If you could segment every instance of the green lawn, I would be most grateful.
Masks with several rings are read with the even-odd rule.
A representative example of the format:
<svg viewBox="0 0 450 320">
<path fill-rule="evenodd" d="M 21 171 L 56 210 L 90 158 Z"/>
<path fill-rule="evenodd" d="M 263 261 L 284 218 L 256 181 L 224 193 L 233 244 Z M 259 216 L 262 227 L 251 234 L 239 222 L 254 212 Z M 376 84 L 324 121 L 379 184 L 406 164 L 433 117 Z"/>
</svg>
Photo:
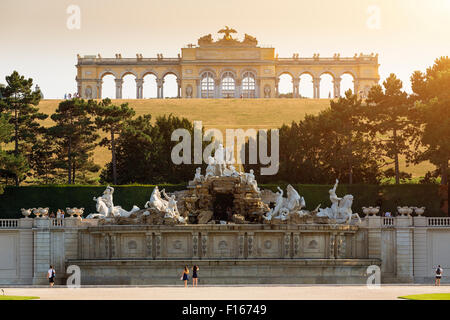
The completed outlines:
<svg viewBox="0 0 450 320">
<path fill-rule="evenodd" d="M 398 297 L 402 299 L 415 300 L 450 300 L 450 293 L 437 293 L 433 294 L 424 294 L 412 295 L 404 296 Z"/>
<path fill-rule="evenodd" d="M 33 296 L 16 296 L 0 295 L 0 300 L 26 300 L 39 299 L 39 297 Z"/>
</svg>

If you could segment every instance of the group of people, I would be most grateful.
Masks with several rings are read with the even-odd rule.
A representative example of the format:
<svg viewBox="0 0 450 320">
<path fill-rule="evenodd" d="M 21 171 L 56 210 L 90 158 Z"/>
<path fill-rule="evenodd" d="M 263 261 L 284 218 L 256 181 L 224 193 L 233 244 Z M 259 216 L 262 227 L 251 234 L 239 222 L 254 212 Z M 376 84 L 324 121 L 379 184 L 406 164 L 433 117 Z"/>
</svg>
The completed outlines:
<svg viewBox="0 0 450 320">
<path fill-rule="evenodd" d="M 55 219 L 53 218 L 60 219 L 64 219 L 65 215 L 65 214 L 64 210 L 58 209 L 56 215 L 52 211 L 49 215 L 49 218 Z"/>
<path fill-rule="evenodd" d="M 73 98 L 78 98 L 80 97 L 79 93 L 72 93 L 74 94 L 69 93 L 65 93 L 64 96 L 64 100 L 69 100 Z"/>
<path fill-rule="evenodd" d="M 198 275 L 199 267 L 196 265 L 194 265 L 192 269 L 192 286 L 194 287 L 198 286 Z M 189 277 L 190 271 L 187 265 L 186 265 L 183 270 L 182 275 L 180 279 L 184 281 L 184 286 L 187 287 L 187 282 L 189 281 Z"/>
</svg>

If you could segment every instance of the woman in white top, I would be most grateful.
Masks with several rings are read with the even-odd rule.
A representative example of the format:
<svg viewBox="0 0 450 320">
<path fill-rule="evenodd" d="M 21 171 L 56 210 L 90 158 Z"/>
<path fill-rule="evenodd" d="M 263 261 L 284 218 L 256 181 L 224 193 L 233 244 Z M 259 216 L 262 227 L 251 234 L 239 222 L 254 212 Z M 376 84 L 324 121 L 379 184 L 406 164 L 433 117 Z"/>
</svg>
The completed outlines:
<svg viewBox="0 0 450 320">
<path fill-rule="evenodd" d="M 54 270 L 52 265 L 50 265 L 50 268 L 47 273 L 47 278 L 49 279 L 49 283 L 50 287 L 53 287 L 54 283 L 55 274 L 55 270 Z"/>
</svg>

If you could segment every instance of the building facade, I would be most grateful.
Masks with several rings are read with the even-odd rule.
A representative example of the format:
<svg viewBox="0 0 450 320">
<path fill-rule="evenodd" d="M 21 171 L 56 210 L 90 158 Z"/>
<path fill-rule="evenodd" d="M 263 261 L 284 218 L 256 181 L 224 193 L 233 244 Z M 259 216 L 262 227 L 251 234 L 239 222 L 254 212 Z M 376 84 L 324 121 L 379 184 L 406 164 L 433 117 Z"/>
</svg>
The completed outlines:
<svg viewBox="0 0 450 320">
<path fill-rule="evenodd" d="M 84 98 L 102 98 L 103 77 L 111 74 L 115 79 L 115 98 L 122 99 L 123 78 L 127 75 L 134 75 L 136 83 L 136 98 L 142 100 L 144 79 L 147 75 L 155 75 L 157 87 L 157 98 L 164 98 L 164 82 L 167 75 L 176 75 L 178 89 L 177 98 L 279 98 L 278 84 L 281 75 L 288 74 L 292 78 L 293 98 L 300 98 L 301 75 L 309 75 L 313 84 L 313 97 L 319 99 L 321 76 L 325 74 L 332 76 L 334 97 L 340 96 L 341 77 L 346 74 L 352 75 L 354 87 L 353 91 L 364 97 L 372 86 L 380 80 L 378 72 L 378 54 L 363 55 L 362 53 L 353 57 L 340 57 L 339 53 L 329 58 L 323 58 L 316 54 L 311 58 L 305 58 L 295 54 L 290 58 L 279 58 L 274 48 L 259 47 L 257 39 L 247 34 L 241 42 L 230 35 L 236 31 L 228 28 L 218 31 L 226 35 L 215 42 L 210 34 L 199 38 L 197 45 L 191 44 L 182 49 L 177 58 L 165 58 L 161 53 L 155 58 L 145 58 L 140 54 L 136 54 L 136 58 L 122 58 L 121 54 L 116 54 L 116 58 L 103 58 L 99 55 L 78 56 L 76 81 L 79 95 Z"/>
</svg>

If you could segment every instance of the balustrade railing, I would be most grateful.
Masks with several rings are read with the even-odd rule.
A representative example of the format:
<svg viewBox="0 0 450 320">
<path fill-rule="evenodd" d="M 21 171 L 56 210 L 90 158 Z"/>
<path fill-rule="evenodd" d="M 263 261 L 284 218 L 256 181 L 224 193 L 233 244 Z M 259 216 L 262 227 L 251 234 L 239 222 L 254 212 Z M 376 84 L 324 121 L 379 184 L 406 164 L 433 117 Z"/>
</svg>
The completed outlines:
<svg viewBox="0 0 450 320">
<path fill-rule="evenodd" d="M 382 225 L 385 227 L 393 227 L 395 224 L 395 218 L 391 217 L 383 217 L 382 220 Z"/>
<path fill-rule="evenodd" d="M 19 219 L 0 219 L 0 229 L 11 229 L 18 228 L 18 225 Z"/>
<path fill-rule="evenodd" d="M 431 218 L 427 218 L 427 225 L 431 227 L 450 227 L 450 217 L 429 217 Z"/>
</svg>

